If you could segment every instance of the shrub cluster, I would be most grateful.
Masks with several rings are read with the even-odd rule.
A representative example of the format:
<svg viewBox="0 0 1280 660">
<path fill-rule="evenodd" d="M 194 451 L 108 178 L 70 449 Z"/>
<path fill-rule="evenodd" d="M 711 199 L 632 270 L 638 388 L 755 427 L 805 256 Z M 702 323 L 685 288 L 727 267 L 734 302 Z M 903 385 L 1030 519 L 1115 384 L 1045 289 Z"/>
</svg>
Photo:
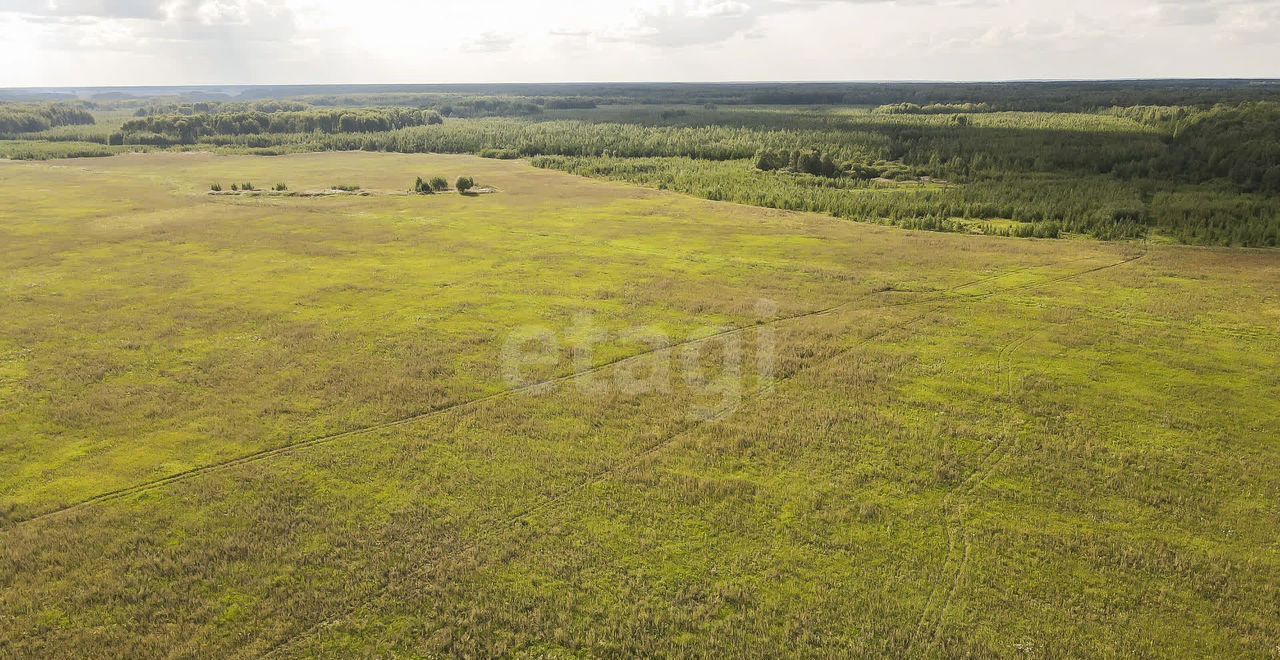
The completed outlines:
<svg viewBox="0 0 1280 660">
<path fill-rule="evenodd" d="M 426 180 L 421 177 L 417 177 L 413 187 L 413 192 L 421 194 L 432 194 L 445 191 L 449 188 L 447 180 L 444 177 L 436 176 Z M 469 176 L 461 176 L 456 181 L 454 187 L 457 191 L 464 194 L 475 187 L 475 183 L 473 178 Z"/>
<path fill-rule="evenodd" d="M 0 134 L 11 135 L 40 132 L 61 126 L 94 125 L 95 120 L 92 114 L 82 107 L 62 103 L 30 104 L 0 103 Z"/>
</svg>

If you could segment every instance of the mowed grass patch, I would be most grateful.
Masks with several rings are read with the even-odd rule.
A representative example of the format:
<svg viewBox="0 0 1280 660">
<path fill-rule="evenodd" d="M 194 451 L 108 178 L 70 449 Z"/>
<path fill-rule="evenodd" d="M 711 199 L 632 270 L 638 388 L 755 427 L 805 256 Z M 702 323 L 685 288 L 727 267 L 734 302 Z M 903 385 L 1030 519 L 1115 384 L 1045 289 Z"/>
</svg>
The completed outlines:
<svg viewBox="0 0 1280 660">
<path fill-rule="evenodd" d="M 1146 653 L 1266 655 L 1278 637 L 1277 466 L 1277 257 L 1273 254 L 917 233 L 700 200 L 469 157 L 326 154 L 269 158 L 156 153 L 103 160 L 0 165 L 6 192 L 23 185 L 119 188 L 95 215 L 92 201 L 5 205 L 5 285 L 6 322 L 0 335 L 0 492 L 9 514 L 0 531 L 0 648 L 15 654 L 171 654 L 642 655 L 1101 654 L 1124 647 Z M 209 180 L 286 180 L 293 189 L 344 181 L 389 190 L 407 176 L 470 174 L 501 192 L 480 197 L 218 198 L 203 194 Z M 555 335 L 554 360 L 524 365 L 526 383 L 600 366 L 598 371 L 511 393 L 501 354 L 511 334 L 540 329 Z M 55 514 L 64 504 L 294 442 L 301 446 Z M 679 346 L 655 349 L 637 329 L 659 330 Z M 431 410 L 443 411 L 396 426 L 378 425 Z M 666 369 L 665 387 L 636 386 Z"/>
</svg>

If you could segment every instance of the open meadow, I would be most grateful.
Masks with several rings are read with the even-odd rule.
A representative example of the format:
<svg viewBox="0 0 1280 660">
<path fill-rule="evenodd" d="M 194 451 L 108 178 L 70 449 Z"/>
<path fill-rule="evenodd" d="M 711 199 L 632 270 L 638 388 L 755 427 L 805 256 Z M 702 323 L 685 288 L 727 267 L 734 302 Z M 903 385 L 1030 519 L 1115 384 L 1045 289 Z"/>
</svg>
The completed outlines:
<svg viewBox="0 0 1280 660">
<path fill-rule="evenodd" d="M 264 156 L 163 152 L 0 165 L 0 657 L 773 656 L 1280 656 L 1280 251 L 1179 246 L 1145 241 L 1042 240 L 914 231 L 814 214 L 717 202 L 559 170 L 606 166 L 584 161 L 553 168 L 476 156 L 338 152 Z M 303 191 L 357 186 L 367 194 L 312 197 L 209 195 L 211 184 L 238 182 Z M 417 177 L 466 175 L 494 194 L 405 195 Z"/>
</svg>

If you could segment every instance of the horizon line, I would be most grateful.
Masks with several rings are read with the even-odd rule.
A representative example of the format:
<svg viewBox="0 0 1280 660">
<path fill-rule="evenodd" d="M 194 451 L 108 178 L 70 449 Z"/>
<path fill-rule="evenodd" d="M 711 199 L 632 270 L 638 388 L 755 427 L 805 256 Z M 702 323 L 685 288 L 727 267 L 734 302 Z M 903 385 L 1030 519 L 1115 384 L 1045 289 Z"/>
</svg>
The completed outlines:
<svg viewBox="0 0 1280 660">
<path fill-rule="evenodd" d="M 495 86 L 586 86 L 590 85 L 613 86 L 638 85 L 706 86 L 729 85 L 843 85 L 861 84 L 876 85 L 901 84 L 1027 84 L 1084 83 L 1165 82 L 1183 83 L 1242 82 L 1280 84 L 1280 78 L 1254 77 L 1133 77 L 1098 78 L 1076 78 L 961 79 L 873 79 L 851 80 L 713 80 L 691 81 L 635 80 L 528 82 L 516 81 L 494 82 L 366 82 L 252 83 L 187 83 L 130 85 L 126 84 L 107 84 L 28 86 L 0 87 L 0 91 L 81 90 L 147 90 L 219 88 L 325 87 L 472 87 Z"/>
</svg>

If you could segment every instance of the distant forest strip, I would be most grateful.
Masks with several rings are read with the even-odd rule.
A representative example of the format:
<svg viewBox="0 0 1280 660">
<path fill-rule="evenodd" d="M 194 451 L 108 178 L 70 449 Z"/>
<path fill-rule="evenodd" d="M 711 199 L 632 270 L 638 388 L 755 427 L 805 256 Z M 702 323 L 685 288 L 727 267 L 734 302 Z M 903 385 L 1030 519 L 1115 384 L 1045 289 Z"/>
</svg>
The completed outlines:
<svg viewBox="0 0 1280 660">
<path fill-rule="evenodd" d="M 256 112 L 268 113 L 296 112 L 333 107 L 348 108 L 412 107 L 418 109 L 431 109 L 445 117 L 472 118 L 484 117 L 537 115 L 545 110 L 590 109 L 597 107 L 596 100 L 578 98 L 468 97 L 453 95 L 373 95 L 366 97 L 306 97 L 294 100 L 272 100 L 245 102 L 194 101 L 190 102 L 153 103 L 138 108 L 134 114 L 138 117 L 169 115 L 193 115 Z"/>
<path fill-rule="evenodd" d="M 91 125 L 96 122 L 92 113 L 82 107 L 64 104 L 44 103 L 46 104 L 0 104 L 0 134 L 10 134 L 33 133 L 48 130 L 55 127 L 79 125 Z"/>
<path fill-rule="evenodd" d="M 273 134 L 338 133 L 363 133 L 391 131 L 408 127 L 442 123 L 443 119 L 437 111 L 399 108 L 377 108 L 372 109 L 285 111 L 269 112 L 252 110 L 184 115 L 148 116 L 125 121 L 120 132 L 110 136 L 111 144 L 146 144 L 155 145 L 192 144 L 204 137 Z"/>
<path fill-rule="evenodd" d="M 790 115 L 773 116 L 780 128 L 740 127 L 730 118 L 721 125 L 681 126 L 505 119 L 434 126 L 443 122 L 438 111 L 395 108 L 226 113 L 152 116 L 127 121 L 112 144 L 168 145 L 205 143 L 213 145 L 259 148 L 305 143 L 316 149 L 362 149 L 375 151 L 477 153 L 491 149 L 523 157 L 540 155 L 642 157 L 684 157 L 712 160 L 748 159 L 762 153 L 815 149 L 839 162 L 842 172 L 897 161 L 929 176 L 958 179 L 1003 175 L 1015 171 L 1115 174 L 1123 178 L 1162 178 L 1197 183 L 1213 180 L 1228 180 L 1245 192 L 1280 194 L 1280 103 L 1251 103 L 1180 115 L 1149 110 L 1099 115 L 1051 115 L 1053 123 L 1038 115 L 995 115 L 886 119 L 867 114 L 832 118 L 828 129 L 788 128 Z M 1111 122 L 1113 118 L 1129 121 L 1127 132 Z M 1141 130 L 1152 125 L 1177 131 Z"/>
<path fill-rule="evenodd" d="M 1 116 L 22 117 L 10 123 L 0 156 L 34 158 L 111 154 L 122 150 L 164 148 L 203 149 L 266 155 L 323 150 L 465 153 L 494 158 L 533 158 L 536 165 L 592 176 L 624 180 L 705 197 L 925 229 L 1049 237 L 1071 232 L 1109 239 L 1161 236 L 1192 244 L 1260 246 L 1280 245 L 1280 101 L 1280 87 L 1264 82 L 1156 83 L 816 86 L 547 86 L 563 96 L 424 93 L 313 94 L 293 98 L 220 100 L 158 99 L 62 104 L 0 104 Z M 827 94 L 832 89 L 883 96 L 889 102 L 871 106 L 802 107 L 735 103 L 779 91 Z M 1012 108 L 1089 108 L 1085 111 L 1008 111 Z M 720 106 L 706 91 L 735 102 Z M 648 89 L 649 96 L 630 98 L 634 89 Z M 95 126 L 90 108 L 106 119 Z M 661 104 L 678 98 L 684 105 Z"/>
<path fill-rule="evenodd" d="M 927 182 L 914 183 L 835 179 L 801 173 L 783 174 L 761 171 L 749 160 L 716 162 L 683 158 L 619 158 L 546 156 L 533 159 L 533 165 L 593 177 L 625 181 L 706 198 L 781 209 L 824 213 L 856 220 L 938 231 L 980 231 L 984 233 L 1037 237 L 1056 237 L 1063 232 L 1081 233 L 1105 240 L 1144 237 L 1153 229 L 1187 244 L 1280 246 L 1280 198 L 1122 181 L 1110 176 L 1064 177 L 1045 174 L 979 180 L 962 186 Z M 973 225 L 964 220 L 1015 220 L 1023 226 Z"/>
<path fill-rule="evenodd" d="M 1156 158 L 1164 148 L 1161 137 L 1129 121 L 1129 132 L 1115 131 L 1108 116 L 1060 115 L 1062 121 L 1046 126 L 1035 116 L 958 131 L 955 125 L 929 117 L 914 118 L 913 124 L 886 118 L 884 122 L 837 119 L 833 127 L 822 129 L 723 125 L 646 125 L 638 123 L 600 123 L 577 120 L 532 122 L 519 119 L 490 119 L 386 131 L 368 130 L 344 131 L 329 120 L 322 132 L 277 130 L 274 123 L 298 113 L 263 114 L 251 122 L 243 122 L 238 112 L 219 120 L 223 115 L 148 118 L 125 123 L 123 139 L 126 144 L 203 144 L 259 148 L 306 143 L 321 149 L 356 149 L 409 152 L 477 153 L 486 149 L 508 150 L 520 156 L 557 155 L 636 157 L 677 156 L 714 160 L 749 158 L 761 150 L 782 151 L 817 148 L 841 160 L 863 162 L 900 160 L 953 176 L 1017 169 L 1108 172 L 1119 165 Z M 184 118 L 187 126 L 200 126 L 199 132 L 182 132 Z"/>
<path fill-rule="evenodd" d="M 1112 107 L 1153 106 L 1192 106 L 1204 109 L 1217 104 L 1234 104 L 1253 101 L 1280 101 L 1280 81 L 1260 79 L 1230 80 L 1145 80 L 949 83 L 635 83 L 331 85 L 208 87 L 202 89 L 84 90 L 89 101 L 108 107 L 135 105 L 159 97 L 214 102 L 248 102 L 283 99 L 305 100 L 317 105 L 407 105 L 417 107 L 432 105 L 440 98 L 504 97 L 519 98 L 535 103 L 542 99 L 577 99 L 601 103 L 668 104 L 878 106 L 905 103 L 921 105 L 984 103 L 1000 110 L 1067 112 L 1090 112 Z M 75 99 L 64 91 L 0 90 L 0 100 L 25 101 L 66 101 Z"/>
<path fill-rule="evenodd" d="M 921 105 L 981 103 L 1002 111 L 1092 112 L 1115 106 L 1183 105 L 1207 108 L 1217 104 L 1235 104 L 1253 101 L 1280 101 L 1280 83 L 1273 80 L 1151 80 L 1147 81 L 1089 81 L 970 83 L 746 83 L 692 84 L 592 84 L 340 87 L 325 88 L 307 87 L 245 90 L 241 98 L 316 98 L 334 100 L 357 95 L 368 105 L 387 105 L 383 98 L 396 97 L 411 105 L 419 105 L 422 98 L 437 95 L 523 97 L 535 103 L 538 98 L 585 99 L 600 104 L 647 104 L 756 106 L 854 106 L 873 107 L 904 103 Z"/>
</svg>

